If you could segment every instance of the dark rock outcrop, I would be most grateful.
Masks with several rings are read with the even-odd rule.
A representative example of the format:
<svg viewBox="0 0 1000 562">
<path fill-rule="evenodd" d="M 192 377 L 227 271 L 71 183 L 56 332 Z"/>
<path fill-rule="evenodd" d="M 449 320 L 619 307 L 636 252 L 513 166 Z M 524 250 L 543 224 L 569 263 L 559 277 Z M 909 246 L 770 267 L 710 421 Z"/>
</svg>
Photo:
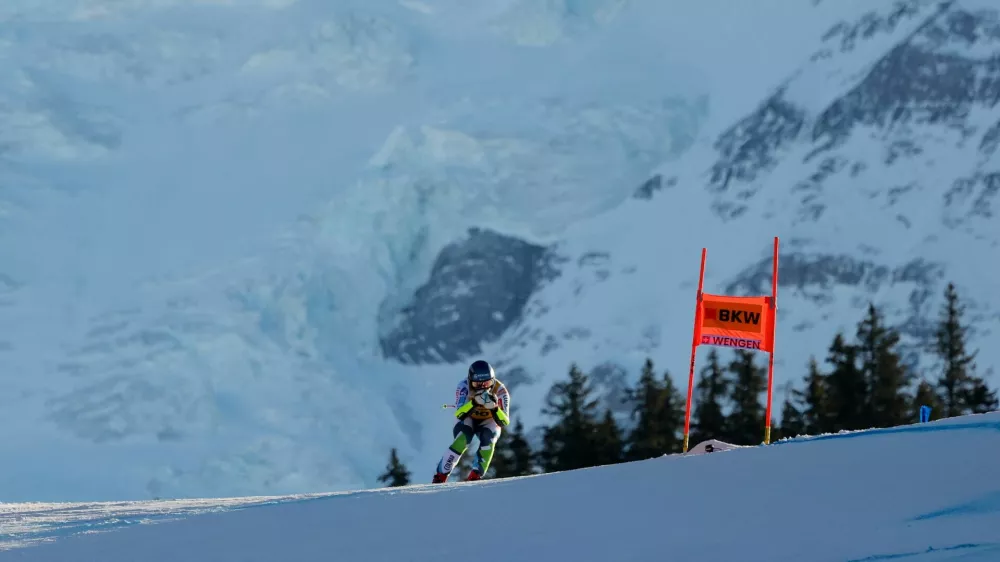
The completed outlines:
<svg viewBox="0 0 1000 562">
<path fill-rule="evenodd" d="M 526 303 L 539 284 L 552 275 L 546 248 L 512 237 L 485 230 L 472 229 L 467 238 L 448 245 L 438 255 L 428 280 L 414 294 L 409 305 L 402 310 L 390 330 L 381 337 L 381 347 L 385 356 L 406 363 L 432 363 L 461 361 L 479 352 L 483 343 L 494 341 L 521 318 Z"/>
</svg>

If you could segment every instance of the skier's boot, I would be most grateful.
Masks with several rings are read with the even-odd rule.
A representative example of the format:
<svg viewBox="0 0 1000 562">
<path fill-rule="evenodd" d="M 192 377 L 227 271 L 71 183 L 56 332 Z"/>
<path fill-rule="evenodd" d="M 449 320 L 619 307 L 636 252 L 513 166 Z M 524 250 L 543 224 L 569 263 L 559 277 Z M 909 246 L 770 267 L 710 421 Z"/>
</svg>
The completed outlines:
<svg viewBox="0 0 1000 562">
<path fill-rule="evenodd" d="M 465 481 L 476 481 L 481 480 L 482 474 L 476 469 L 472 469 L 468 475 Z"/>
<path fill-rule="evenodd" d="M 433 478 L 432 483 L 444 483 L 449 479 L 449 474 L 447 473 L 436 472 Z"/>
</svg>

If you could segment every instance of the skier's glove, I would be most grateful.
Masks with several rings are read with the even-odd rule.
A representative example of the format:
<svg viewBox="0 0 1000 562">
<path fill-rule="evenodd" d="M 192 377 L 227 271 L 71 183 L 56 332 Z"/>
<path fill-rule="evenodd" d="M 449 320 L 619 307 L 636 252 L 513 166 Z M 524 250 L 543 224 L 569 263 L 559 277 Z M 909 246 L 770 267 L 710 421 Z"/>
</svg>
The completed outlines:
<svg viewBox="0 0 1000 562">
<path fill-rule="evenodd" d="M 474 401 L 479 405 L 489 410 L 495 410 L 498 406 L 495 396 L 487 390 L 486 390 L 474 396 Z"/>
<path fill-rule="evenodd" d="M 460 407 L 456 411 L 455 415 L 458 419 L 463 420 L 469 415 L 474 406 L 473 401 L 467 401 Z"/>
<path fill-rule="evenodd" d="M 500 426 L 505 427 L 509 425 L 510 421 L 509 417 L 503 409 L 498 408 L 491 411 L 492 417 Z"/>
</svg>

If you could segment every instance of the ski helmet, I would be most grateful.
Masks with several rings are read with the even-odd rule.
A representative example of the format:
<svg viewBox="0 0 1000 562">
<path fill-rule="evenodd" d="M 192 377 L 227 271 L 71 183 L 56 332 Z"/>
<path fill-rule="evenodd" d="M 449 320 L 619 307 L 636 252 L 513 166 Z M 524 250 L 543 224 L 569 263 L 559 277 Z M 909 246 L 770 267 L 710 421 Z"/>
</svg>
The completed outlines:
<svg viewBox="0 0 1000 562">
<path fill-rule="evenodd" d="M 496 377 L 493 367 L 487 362 L 483 360 L 477 360 L 470 365 L 468 372 L 468 382 L 470 390 L 482 390 L 490 388 L 494 384 Z"/>
</svg>

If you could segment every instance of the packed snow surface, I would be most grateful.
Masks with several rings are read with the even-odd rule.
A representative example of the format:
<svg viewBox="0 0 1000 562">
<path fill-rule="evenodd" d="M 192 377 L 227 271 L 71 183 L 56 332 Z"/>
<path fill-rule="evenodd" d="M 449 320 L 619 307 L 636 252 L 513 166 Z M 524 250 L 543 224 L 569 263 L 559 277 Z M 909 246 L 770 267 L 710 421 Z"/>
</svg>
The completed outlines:
<svg viewBox="0 0 1000 562">
<path fill-rule="evenodd" d="M 511 560 L 634 561 L 668 559 L 705 562 L 723 560 L 839 562 L 889 560 L 983 562 L 1000 558 L 1000 486 L 995 473 L 1000 461 L 1000 412 L 890 429 L 828 435 L 694 456 L 677 455 L 606 467 L 474 483 L 451 483 L 302 497 L 94 504 L 7 504 L 0 518 L 0 560 L 50 562 L 66 560 L 214 562 L 364 560 L 434 561 L 463 554 L 463 549 L 498 548 Z"/>
</svg>

